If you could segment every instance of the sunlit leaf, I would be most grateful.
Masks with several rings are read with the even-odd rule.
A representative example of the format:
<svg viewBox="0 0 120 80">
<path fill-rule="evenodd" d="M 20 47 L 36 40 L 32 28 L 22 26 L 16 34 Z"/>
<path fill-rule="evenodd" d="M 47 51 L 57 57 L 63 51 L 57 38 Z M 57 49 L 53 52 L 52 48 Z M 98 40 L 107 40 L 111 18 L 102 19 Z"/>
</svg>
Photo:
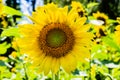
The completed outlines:
<svg viewBox="0 0 120 80">
<path fill-rule="evenodd" d="M 103 47 L 100 45 L 96 45 L 92 46 L 91 52 L 94 53 L 94 52 L 98 52 L 98 50 L 99 50 Z"/>
<path fill-rule="evenodd" d="M 102 60 L 107 59 L 108 55 L 107 57 L 106 48 L 106 47 L 102 45 L 98 44 L 99 45 L 94 45 L 91 50 L 91 54 L 92 52 L 91 57 L 92 58 L 94 58 Z"/>
<path fill-rule="evenodd" d="M 0 73 L 1 80 L 11 80 L 10 77 L 11 77 L 11 73 L 10 73 L 8 68 L 6 66 L 2 66 L 2 68 L 0 65 L 0 69 L 1 75 Z"/>
<path fill-rule="evenodd" d="M 14 36 L 19 37 L 20 36 L 18 32 L 18 28 L 13 27 L 9 27 L 11 28 L 5 29 L 4 30 L 1 35 L 1 37 L 10 36 Z"/>
<path fill-rule="evenodd" d="M 103 36 L 102 40 L 105 44 L 111 47 L 117 49 L 120 53 L 120 49 L 119 46 L 115 43 L 113 39 L 108 36 L 104 37 Z"/>
<path fill-rule="evenodd" d="M 6 43 L 5 41 L 4 43 L 0 44 L 0 54 L 4 54 L 11 45 Z"/>
<path fill-rule="evenodd" d="M 88 4 L 87 7 L 88 8 L 90 8 L 98 5 L 100 3 L 92 2 Z"/>
<path fill-rule="evenodd" d="M 113 54 L 113 58 L 114 62 L 118 62 L 120 59 L 120 53 L 118 52 L 115 54 Z"/>
<path fill-rule="evenodd" d="M 92 16 L 88 16 L 88 19 L 90 20 L 94 20 L 96 19 Z"/>
<path fill-rule="evenodd" d="M 117 78 L 116 79 L 116 80 L 119 79 L 120 79 L 120 68 L 118 67 L 119 68 L 114 68 L 112 71 L 112 76 Z"/>
<path fill-rule="evenodd" d="M 23 15 L 22 12 L 19 11 L 13 8 L 6 6 L 4 6 L 4 11 L 2 12 L 8 14 L 13 15 L 17 15 L 22 16 Z"/>
<path fill-rule="evenodd" d="M 117 21 L 112 19 L 108 19 L 108 23 L 116 23 Z"/>
<path fill-rule="evenodd" d="M 94 59 L 95 58 L 102 60 L 107 59 L 107 55 L 108 54 L 104 53 L 100 52 L 102 53 L 97 53 L 94 55 Z"/>
</svg>

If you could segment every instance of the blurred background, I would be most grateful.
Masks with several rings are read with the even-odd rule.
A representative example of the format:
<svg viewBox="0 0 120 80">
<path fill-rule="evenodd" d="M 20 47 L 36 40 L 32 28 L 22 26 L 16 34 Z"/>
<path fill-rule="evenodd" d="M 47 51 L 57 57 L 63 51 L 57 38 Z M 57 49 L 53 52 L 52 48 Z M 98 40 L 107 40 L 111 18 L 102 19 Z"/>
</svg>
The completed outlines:
<svg viewBox="0 0 120 80">
<path fill-rule="evenodd" d="M 41 6 L 45 4 L 53 2 L 59 5 L 60 6 L 70 5 L 73 0 L 5 0 L 4 3 L 8 6 L 12 7 L 23 12 L 25 14 L 31 14 L 32 10 L 33 12 L 37 6 L 41 5 Z M 105 13 L 110 17 L 108 18 L 115 19 L 116 19 L 117 16 L 120 16 L 120 0 L 75 0 L 73 1 L 77 1 L 81 2 L 86 8 L 88 5 L 88 4 L 93 2 L 94 3 L 99 3 L 93 7 L 92 8 L 90 12 L 89 11 L 89 15 L 93 13 L 94 12 L 99 11 Z"/>
<path fill-rule="evenodd" d="M 4 10 L 2 11 L 5 11 L 5 14 L 0 12 L 0 62 L 0 80 L 52 80 L 52 74 L 47 75 L 49 76 L 43 76 L 45 75 L 36 73 L 36 70 L 28 69 L 31 64 L 30 62 L 27 62 L 23 59 L 26 58 L 26 55 L 22 55 L 19 53 L 19 49 L 17 49 L 13 46 L 17 44 L 13 44 L 14 37 L 19 37 L 18 26 L 18 24 L 31 23 L 33 22 L 27 18 L 26 15 L 32 15 L 32 12 L 36 10 L 34 9 L 38 6 L 42 6 L 48 3 L 52 3 L 53 2 L 59 6 L 59 7 L 63 7 L 67 5 L 70 9 L 72 1 L 76 1 L 82 3 L 82 5 L 85 10 L 85 15 L 88 19 L 86 22 L 86 24 L 92 24 L 93 26 L 92 25 L 89 31 L 95 34 L 94 40 L 93 41 L 94 45 L 92 45 L 91 50 L 90 62 L 78 65 L 79 67 L 70 75 L 66 74 L 64 71 L 60 71 L 61 79 L 62 80 L 120 80 L 120 44 L 117 43 L 115 37 L 114 37 L 116 29 L 116 27 L 120 27 L 120 0 L 0 0 L 1 1 L 3 1 L 3 4 L 6 5 Z M 97 18 L 92 14 L 97 13 L 98 10 L 101 13 L 97 14 Z M 100 18 L 102 22 L 106 23 L 108 24 L 104 24 L 100 22 L 99 21 Z M 118 30 L 119 36 L 120 34 Z M 91 23 L 96 23 L 94 24 Z"/>
</svg>

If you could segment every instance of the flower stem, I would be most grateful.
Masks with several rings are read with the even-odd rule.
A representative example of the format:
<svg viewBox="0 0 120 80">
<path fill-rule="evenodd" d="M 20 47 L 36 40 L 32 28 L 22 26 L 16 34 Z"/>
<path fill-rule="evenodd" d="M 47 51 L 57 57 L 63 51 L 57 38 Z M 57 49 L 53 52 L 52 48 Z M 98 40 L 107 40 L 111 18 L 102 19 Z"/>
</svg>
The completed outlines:
<svg viewBox="0 0 120 80">
<path fill-rule="evenodd" d="M 88 79 L 91 80 L 92 78 L 91 79 L 92 73 L 91 75 L 91 70 L 92 66 L 91 68 L 92 59 L 91 52 L 90 53 L 90 57 L 89 68 L 89 75 Z"/>
<path fill-rule="evenodd" d="M 51 80 L 59 80 L 59 71 L 55 74 L 54 73 L 52 77 L 53 79 Z"/>
<path fill-rule="evenodd" d="M 25 80 L 29 80 L 26 69 L 25 64 L 23 62 L 23 66 L 25 74 Z"/>
<path fill-rule="evenodd" d="M 1 74 L 1 70 L 0 73 L 0 80 L 2 80 Z"/>
</svg>

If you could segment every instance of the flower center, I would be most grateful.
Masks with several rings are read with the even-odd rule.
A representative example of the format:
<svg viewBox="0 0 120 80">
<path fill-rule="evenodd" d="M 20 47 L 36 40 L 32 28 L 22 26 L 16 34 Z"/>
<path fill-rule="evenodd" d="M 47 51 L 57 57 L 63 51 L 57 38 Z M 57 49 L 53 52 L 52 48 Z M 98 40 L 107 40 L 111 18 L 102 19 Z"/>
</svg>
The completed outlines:
<svg viewBox="0 0 120 80">
<path fill-rule="evenodd" d="M 84 15 L 84 13 L 85 12 L 82 11 L 78 12 L 78 15 L 81 17 L 85 16 Z"/>
<path fill-rule="evenodd" d="M 46 41 L 48 45 L 48 46 L 56 48 L 56 47 L 60 47 L 61 46 L 65 43 L 66 39 L 66 35 L 65 32 L 64 32 L 60 29 L 55 29 L 57 28 L 50 30 L 46 36 Z"/>
<path fill-rule="evenodd" d="M 71 27 L 70 29 L 67 25 L 59 23 L 52 23 L 50 24 L 49 24 L 45 26 L 44 27 L 40 32 L 39 40 L 40 48 L 43 52 L 44 54 L 45 52 L 45 55 L 54 57 L 59 58 L 68 54 L 73 48 L 74 44 L 74 40 L 75 38 L 71 29 Z"/>
<path fill-rule="evenodd" d="M 106 23 L 106 20 L 102 17 L 98 17 L 97 20 L 101 20 L 105 23 L 103 25 L 107 24 Z"/>
</svg>

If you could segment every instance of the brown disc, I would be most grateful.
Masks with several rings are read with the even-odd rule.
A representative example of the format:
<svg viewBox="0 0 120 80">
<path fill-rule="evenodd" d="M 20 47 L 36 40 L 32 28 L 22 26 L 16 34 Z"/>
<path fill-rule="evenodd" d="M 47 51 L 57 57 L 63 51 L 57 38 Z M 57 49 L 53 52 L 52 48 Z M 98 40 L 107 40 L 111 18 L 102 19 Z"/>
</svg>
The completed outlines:
<svg viewBox="0 0 120 80">
<path fill-rule="evenodd" d="M 72 28 L 68 28 L 70 27 L 64 24 L 58 23 L 51 23 L 47 25 L 43 27 L 44 28 L 40 31 L 40 35 L 38 41 L 39 39 L 40 48 L 43 52 L 44 54 L 45 52 L 45 55 L 54 57 L 59 58 L 66 55 L 66 53 L 67 55 L 69 51 L 72 50 L 73 46 L 74 46 L 75 38 L 71 29 Z"/>
<path fill-rule="evenodd" d="M 105 23 L 103 25 L 107 24 L 106 23 L 106 20 L 102 17 L 98 17 L 97 20 L 101 20 Z"/>
</svg>

